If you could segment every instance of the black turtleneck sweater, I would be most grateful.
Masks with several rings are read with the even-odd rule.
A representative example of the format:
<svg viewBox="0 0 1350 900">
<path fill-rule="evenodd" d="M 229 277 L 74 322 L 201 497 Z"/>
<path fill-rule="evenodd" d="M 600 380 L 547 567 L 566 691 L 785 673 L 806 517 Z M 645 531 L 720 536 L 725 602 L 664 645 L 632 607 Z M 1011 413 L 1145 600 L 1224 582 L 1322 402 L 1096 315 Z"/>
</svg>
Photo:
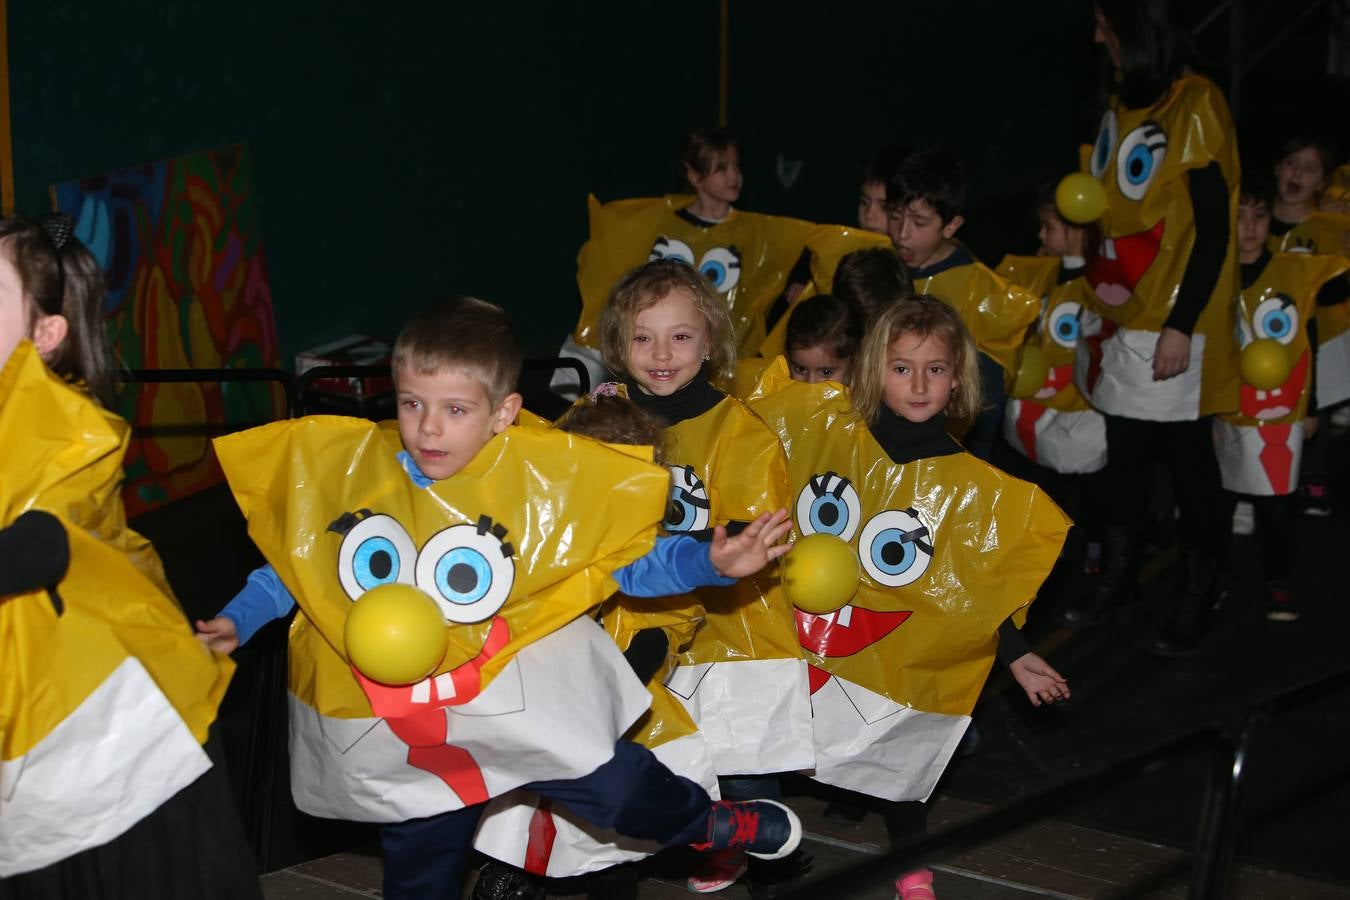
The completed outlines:
<svg viewBox="0 0 1350 900">
<path fill-rule="evenodd" d="M 893 462 L 903 465 L 918 460 L 962 453 L 964 449 L 947 433 L 945 413 L 940 413 L 921 423 L 911 422 L 883 406 L 874 422 L 869 425 L 870 432 Z M 1008 665 L 1032 650 L 1010 616 L 998 628 L 999 641 L 996 653 L 999 659 Z"/>
<path fill-rule="evenodd" d="M 629 397 L 639 408 L 661 420 L 664 425 L 671 426 L 696 417 L 712 409 L 727 396 L 712 385 L 703 371 L 693 379 L 668 396 L 659 396 L 646 393 L 632 377 L 625 380 Z"/>
</svg>

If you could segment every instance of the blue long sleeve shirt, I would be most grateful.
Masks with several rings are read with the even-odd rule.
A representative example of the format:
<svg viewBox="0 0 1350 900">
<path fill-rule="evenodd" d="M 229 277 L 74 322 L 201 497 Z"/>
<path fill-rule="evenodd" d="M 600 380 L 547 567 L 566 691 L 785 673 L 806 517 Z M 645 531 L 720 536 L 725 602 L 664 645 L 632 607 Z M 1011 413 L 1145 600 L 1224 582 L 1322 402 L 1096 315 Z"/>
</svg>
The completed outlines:
<svg viewBox="0 0 1350 900">
<path fill-rule="evenodd" d="M 652 598 L 684 593 L 705 586 L 725 586 L 734 583 L 735 579 L 721 577 L 712 566 L 709 545 L 687 535 L 659 536 L 652 550 L 634 562 L 614 572 L 614 576 L 622 593 L 635 597 Z M 235 624 L 240 646 L 245 644 L 264 624 L 289 615 L 295 604 L 294 599 L 269 564 L 250 573 L 243 588 L 219 614 Z M 398 454 L 399 461 L 414 483 L 424 488 L 434 483 L 423 474 L 405 451 Z"/>
</svg>

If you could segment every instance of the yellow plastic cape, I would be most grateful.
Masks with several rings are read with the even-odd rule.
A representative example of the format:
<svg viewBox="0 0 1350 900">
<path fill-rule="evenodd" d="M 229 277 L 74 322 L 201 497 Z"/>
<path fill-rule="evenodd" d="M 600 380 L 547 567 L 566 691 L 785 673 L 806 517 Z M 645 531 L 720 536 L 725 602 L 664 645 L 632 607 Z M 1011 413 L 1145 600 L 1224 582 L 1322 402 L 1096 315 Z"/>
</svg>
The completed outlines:
<svg viewBox="0 0 1350 900">
<path fill-rule="evenodd" d="M 761 514 L 783 508 L 787 502 L 786 462 L 776 436 L 740 401 L 728 396 L 706 413 L 667 428 L 663 456 L 674 477 L 665 529 L 672 532 L 699 531 L 732 521 L 751 522 Z M 730 586 L 704 588 L 688 599 L 686 610 L 700 603 L 706 618 L 681 656 L 681 663 L 687 665 L 754 659 L 800 659 L 790 608 L 782 594 L 777 565 Z M 669 607 L 678 602 L 670 597 Z"/>
<path fill-rule="evenodd" d="M 1041 347 L 1050 366 L 1042 386 L 1030 400 L 1049 408 L 1064 411 L 1080 411 L 1092 408 L 1073 383 L 1075 354 L 1080 330 L 1079 315 L 1090 291 L 1082 276 L 1058 285 L 1061 262 L 1060 257 L 1008 255 L 999 265 L 996 273 L 1040 298 L 1040 312 L 1025 340 L 1025 345 Z"/>
<path fill-rule="evenodd" d="M 689 222 L 675 214 L 694 199 L 686 195 L 622 200 L 601 204 L 593 195 L 588 198 L 591 234 L 579 253 L 577 279 L 582 301 L 582 312 L 572 337 L 578 345 L 598 350 L 597 323 L 612 286 L 629 270 L 655 257 L 677 257 L 701 270 L 727 302 L 740 354 L 752 355 L 764 338 L 764 313 L 786 287 L 787 279 L 815 225 L 801 220 L 734 210 L 726 221 L 704 228 Z"/>
<path fill-rule="evenodd" d="M 996 361 L 1010 378 L 1016 374 L 1017 353 L 1024 340 L 1028 327 L 1035 321 L 1040 308 L 1040 296 L 1010 283 L 977 261 L 971 264 L 953 267 L 932 276 L 915 280 L 914 289 L 917 294 L 931 295 L 943 300 L 955 308 L 970 331 L 980 351 Z"/>
<path fill-rule="evenodd" d="M 1086 276 L 1093 291 L 1093 307 L 1104 317 L 1128 329 L 1159 332 L 1170 313 L 1194 243 L 1195 233 L 1187 176 L 1216 162 L 1229 190 L 1229 221 L 1235 221 L 1240 178 L 1235 127 L 1220 89 L 1200 75 L 1179 78 L 1155 107 L 1135 110 L 1122 108 L 1115 97 L 1104 115 L 1094 145 L 1083 148 L 1083 169 L 1101 180 L 1108 198 L 1107 210 L 1099 222 L 1103 244 L 1089 262 Z M 1239 286 L 1235 230 L 1230 228 L 1226 259 L 1193 333 L 1205 335 L 1199 415 L 1236 409 L 1238 388 L 1237 357 L 1231 301 Z"/>
<path fill-rule="evenodd" d="M 837 384 L 793 382 L 781 361 L 770 368 L 750 406 L 778 433 L 788 454 L 790 494 L 797 535 L 832 532 L 858 549 L 863 573 L 845 624 L 838 613 L 818 617 L 797 612 L 798 632 L 817 688 L 828 672 L 918 710 L 953 715 L 970 713 L 994 659 L 999 625 L 1011 615 L 1025 611 L 1056 560 L 1070 521 L 1040 490 L 964 453 L 897 464 L 887 456 L 850 404 L 846 390 Z"/>
<path fill-rule="evenodd" d="M 668 495 L 669 474 L 658 466 L 583 438 L 531 427 L 513 427 L 490 440 L 460 473 L 425 488 L 417 488 L 396 458 L 401 449 L 396 429 L 343 417 L 314 417 L 269 425 L 217 439 L 216 449 L 233 493 L 249 521 L 249 533 L 301 608 L 291 628 L 291 691 L 326 717 L 361 718 L 372 716 L 371 703 L 347 663 L 342 633 L 350 604 L 378 579 L 368 566 L 363 569 L 361 548 L 370 540 L 399 556 L 390 578 L 417 586 L 432 596 L 446 615 L 450 650 L 435 674 L 450 673 L 458 689 L 454 704 L 472 700 L 521 648 L 585 614 L 616 588 L 611 573 L 650 550 Z M 476 571 L 475 584 L 457 589 L 446 577 L 452 563 Z"/>
<path fill-rule="evenodd" d="M 893 248 L 887 235 L 850 227 L 821 225 L 814 228 L 807 240 L 807 248 L 811 253 L 811 281 L 795 299 L 792 308 L 812 296 L 831 293 L 837 267 L 844 256 L 854 251 L 875 248 Z M 760 355 L 770 359 L 785 352 L 787 323 L 791 308 L 783 313 L 759 348 Z"/>
<path fill-rule="evenodd" d="M 47 370 L 32 344 L 21 342 L 0 372 L 0 446 L 5 448 L 0 474 L 0 527 L 9 525 L 24 512 L 34 508 L 56 514 L 68 532 L 72 557 L 67 574 L 56 588 L 65 608 L 59 617 L 46 591 L 0 599 L 0 739 L 5 760 L 24 755 L 75 711 L 112 672 L 129 657 L 138 659 L 199 742 L 204 742 L 235 666 L 227 657 L 214 655 L 195 637 L 179 606 L 142 567 L 150 559 L 159 562 L 143 538 L 127 529 L 117 487 L 127 435 L 126 425 Z"/>
<path fill-rule="evenodd" d="M 1322 285 L 1350 269 L 1350 261 L 1342 257 L 1297 253 L 1279 253 L 1274 255 L 1254 284 L 1240 292 L 1234 301 L 1238 319 L 1241 345 L 1245 347 L 1255 339 L 1274 339 L 1287 348 L 1293 367 L 1287 380 L 1274 391 L 1259 390 L 1245 383 L 1241 386 L 1239 411 L 1221 416 L 1223 420 L 1239 426 L 1282 425 L 1299 422 L 1307 415 L 1308 389 L 1313 363 L 1307 336 L 1308 317 L 1317 311 L 1316 296 Z"/>
</svg>

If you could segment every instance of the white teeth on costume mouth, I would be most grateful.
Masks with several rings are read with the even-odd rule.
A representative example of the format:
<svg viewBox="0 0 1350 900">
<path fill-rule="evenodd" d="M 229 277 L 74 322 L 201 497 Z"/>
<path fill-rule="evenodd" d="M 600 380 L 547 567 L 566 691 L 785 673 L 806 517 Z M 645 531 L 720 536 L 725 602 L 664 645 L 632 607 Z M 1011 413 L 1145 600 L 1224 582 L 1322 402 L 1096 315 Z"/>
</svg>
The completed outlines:
<svg viewBox="0 0 1350 900">
<path fill-rule="evenodd" d="M 1263 390 L 1256 390 L 1256 399 L 1259 401 L 1264 401 L 1267 397 L 1267 391 Z"/>
<path fill-rule="evenodd" d="M 835 624 L 846 628 L 850 625 L 853 608 L 851 605 L 845 605 L 839 609 L 835 620 Z"/>
<path fill-rule="evenodd" d="M 1114 240 L 1110 238 L 1104 238 L 1102 245 L 1102 255 L 1109 260 L 1116 260 L 1117 256 L 1114 244 Z"/>
<path fill-rule="evenodd" d="M 410 697 L 411 702 L 416 703 L 428 703 L 430 699 L 431 680 L 425 679 L 412 686 Z"/>
</svg>

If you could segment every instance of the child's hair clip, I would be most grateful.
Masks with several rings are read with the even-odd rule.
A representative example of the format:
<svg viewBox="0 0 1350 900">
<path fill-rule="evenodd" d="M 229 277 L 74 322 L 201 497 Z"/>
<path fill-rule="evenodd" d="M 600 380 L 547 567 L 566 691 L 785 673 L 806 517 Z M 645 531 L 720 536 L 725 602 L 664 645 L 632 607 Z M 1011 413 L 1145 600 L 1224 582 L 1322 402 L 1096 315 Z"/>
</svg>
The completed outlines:
<svg viewBox="0 0 1350 900">
<path fill-rule="evenodd" d="M 592 389 L 589 395 L 593 401 L 601 397 L 614 397 L 619 396 L 619 382 L 603 382 Z"/>
<path fill-rule="evenodd" d="M 57 251 L 61 251 L 73 233 L 74 223 L 70 216 L 59 212 L 42 214 L 33 220 L 42 229 Z"/>
</svg>

